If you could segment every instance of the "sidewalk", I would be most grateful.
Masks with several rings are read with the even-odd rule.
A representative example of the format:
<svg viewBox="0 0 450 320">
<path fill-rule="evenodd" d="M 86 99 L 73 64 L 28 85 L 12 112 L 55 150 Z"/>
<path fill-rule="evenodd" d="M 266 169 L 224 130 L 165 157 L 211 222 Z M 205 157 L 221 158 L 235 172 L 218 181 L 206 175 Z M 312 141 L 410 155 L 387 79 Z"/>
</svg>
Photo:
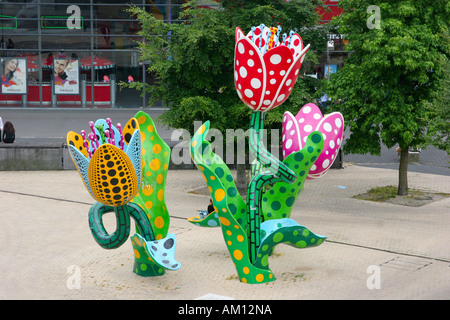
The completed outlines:
<svg viewBox="0 0 450 320">
<path fill-rule="evenodd" d="M 201 228 L 188 223 L 187 218 L 198 214 L 198 210 L 206 208 L 210 196 L 188 193 L 206 185 L 198 170 L 169 170 L 166 188 L 166 201 L 171 217 L 170 232 L 177 235 L 176 259 L 183 265 L 178 271 L 167 271 L 163 277 L 143 278 L 133 273 L 133 250 L 129 240 L 119 249 L 105 250 L 99 247 L 91 235 L 88 224 L 88 211 L 94 202 L 86 190 L 77 171 L 6 171 L 0 173 L 0 199 L 2 206 L 0 217 L 0 299 L 194 299 L 218 296 L 241 299 L 450 299 L 450 250 L 448 246 L 450 221 L 450 197 L 418 208 L 359 200 L 351 197 L 375 186 L 397 185 L 397 171 L 359 166 L 347 163 L 344 169 L 330 171 L 321 179 L 307 181 L 303 192 L 296 203 L 291 218 L 314 232 L 329 237 L 321 246 L 304 250 L 278 245 L 268 263 L 277 280 L 268 284 L 250 285 L 239 281 L 219 228 Z M 409 176 L 410 188 L 450 193 L 450 182 L 447 176 L 411 172 Z M 380 273 L 381 289 L 369 289 L 372 277 L 377 269 Z M 108 214 L 105 218 L 105 228 L 115 229 L 115 219 Z M 79 274 L 80 288 L 74 287 L 72 279 Z"/>
</svg>

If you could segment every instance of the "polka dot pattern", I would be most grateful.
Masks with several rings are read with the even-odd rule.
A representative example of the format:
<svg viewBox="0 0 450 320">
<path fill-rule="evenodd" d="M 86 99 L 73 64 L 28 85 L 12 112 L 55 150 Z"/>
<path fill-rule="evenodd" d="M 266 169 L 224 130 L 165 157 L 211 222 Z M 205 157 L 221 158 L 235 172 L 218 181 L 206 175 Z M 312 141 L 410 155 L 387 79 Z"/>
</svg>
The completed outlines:
<svg viewBox="0 0 450 320">
<path fill-rule="evenodd" d="M 280 46 L 271 50 L 264 55 L 264 59 L 269 77 L 264 98 L 265 102 L 261 108 L 261 111 L 267 111 L 282 104 L 289 96 L 297 79 L 301 65 L 300 60 L 296 60 L 295 63 L 289 48 L 285 46 Z"/>
<path fill-rule="evenodd" d="M 126 144 L 128 145 L 135 130 L 139 128 L 138 122 L 136 118 L 134 117 L 130 119 L 129 120 L 123 128 L 123 137 Z"/>
<path fill-rule="evenodd" d="M 249 256 L 249 246 L 247 234 L 248 229 L 245 212 L 245 204 L 236 189 L 233 179 L 227 166 L 211 152 L 210 145 L 205 139 L 209 129 L 209 121 L 196 132 L 191 142 L 191 155 L 197 167 L 204 177 L 209 189 L 218 217 L 224 239 L 241 281 L 245 283 L 265 283 L 276 279 L 269 267 L 269 256 L 274 246 L 280 243 L 286 243 L 298 248 L 310 247 L 321 244 L 325 238 L 314 234 L 307 229 L 286 218 L 290 215 L 296 199 L 303 189 L 306 174 L 323 148 L 323 138 L 319 132 L 312 132 L 308 138 L 304 149 L 291 155 L 282 162 L 296 172 L 297 178 L 292 184 L 288 183 L 277 182 L 272 188 L 263 194 L 263 214 L 266 221 L 262 223 L 262 242 L 259 248 L 257 258 L 254 264 L 250 263 Z M 191 223 L 196 223 L 191 219 Z M 274 225 L 271 221 L 276 221 Z"/>
<path fill-rule="evenodd" d="M 265 47 L 268 36 L 271 32 L 269 28 L 265 27 L 262 32 L 261 38 L 261 28 L 256 28 L 253 36 L 250 32 L 246 37 L 238 27 L 236 30 L 236 39 L 234 69 L 235 79 L 235 85 L 238 95 L 243 102 L 252 109 L 264 112 L 272 109 L 282 104 L 289 96 L 293 88 L 298 77 L 303 60 L 309 47 L 303 48 L 303 43 L 300 36 L 295 34 L 284 42 L 266 51 Z M 273 41 L 276 42 L 276 35 Z M 287 46 L 291 43 L 290 47 Z"/>
<path fill-rule="evenodd" d="M 123 142 L 120 132 L 116 127 L 112 125 L 110 119 L 98 119 L 95 123 L 91 121 L 89 125 L 92 131 L 90 135 L 97 138 L 95 142 L 88 140 L 86 132 L 82 131 L 80 135 L 72 131 L 67 134 L 67 142 L 70 154 L 84 182 L 86 187 L 93 198 L 103 204 L 114 206 L 120 206 L 130 201 L 136 191 L 134 186 L 139 186 L 141 173 L 140 169 L 141 149 L 141 144 L 139 130 L 136 120 L 133 118 L 128 122 L 129 126 L 130 136 L 127 143 L 132 145 L 128 148 L 124 146 L 123 151 L 121 145 Z M 114 133 L 107 137 L 106 131 Z M 120 170 L 129 170 L 123 172 Z"/>
<path fill-rule="evenodd" d="M 251 41 L 239 40 L 236 46 L 235 59 L 234 61 L 235 65 L 235 83 L 238 94 L 244 103 L 253 109 L 257 108 L 261 105 L 262 101 L 261 101 L 265 87 L 264 71 L 264 63 L 260 54 L 257 54 L 258 50 Z"/>
<path fill-rule="evenodd" d="M 176 240 L 175 235 L 166 233 L 169 226 L 169 217 L 164 199 L 165 181 L 170 155 L 170 149 L 158 135 L 153 122 L 147 114 L 141 111 L 136 116 L 128 121 L 123 131 L 124 137 L 122 141 L 120 131 L 111 124 L 110 119 L 99 119 L 95 123 L 91 122 L 90 127 L 95 134 L 100 145 L 95 148 L 89 148 L 88 141 L 83 141 L 84 137 L 73 132 L 69 132 L 67 136 L 68 147 L 73 160 L 88 190 L 97 202 L 92 207 L 89 213 L 89 226 L 96 242 L 105 249 L 112 249 L 120 247 L 127 240 L 130 230 L 130 217 L 134 218 L 137 234 L 131 238 L 134 250 L 135 258 L 134 272 L 142 276 L 157 276 L 165 274 L 165 269 L 176 270 L 182 267 L 174 258 Z M 115 211 L 117 228 L 115 232 L 110 235 L 104 228 L 102 220 L 103 213 Z M 142 172 L 146 178 L 144 187 L 141 183 Z M 129 202 L 135 195 L 136 203 Z M 106 133 L 107 128 L 113 135 Z"/>
<path fill-rule="evenodd" d="M 343 141 L 344 120 L 342 115 L 338 112 L 334 112 L 323 117 L 319 108 L 315 104 L 309 103 L 302 107 L 302 108 L 295 117 L 290 112 L 286 112 L 283 117 L 282 128 L 283 157 L 287 157 L 292 153 L 305 147 L 306 140 L 312 131 L 317 131 L 321 132 L 325 142 L 323 150 L 308 173 L 308 179 L 318 178 L 324 175 L 333 163 L 339 150 Z"/>
<path fill-rule="evenodd" d="M 155 275 L 162 275 L 165 269 L 174 271 L 179 269 L 181 265 L 175 258 L 174 256 L 176 244 L 176 236 L 173 234 L 168 234 L 163 240 L 148 241 L 138 234 L 136 234 L 130 238 L 132 242 L 135 258 L 135 268 L 135 272 L 139 274 L 142 271 L 146 271 L 150 268 L 152 273 Z"/>
<path fill-rule="evenodd" d="M 134 167 L 129 158 L 121 149 L 109 144 L 102 144 L 97 150 L 92 157 L 89 166 L 89 182 L 95 198 L 98 202 L 108 205 L 115 206 L 121 206 L 130 201 L 136 193 L 139 186 L 138 181 Z"/>
<path fill-rule="evenodd" d="M 139 191 L 132 201 L 142 207 L 147 214 L 157 241 L 167 236 L 170 222 L 169 214 L 165 200 L 165 190 L 166 180 L 170 158 L 170 148 L 158 134 L 153 120 L 145 112 L 139 111 L 135 116 L 136 124 L 140 129 L 142 142 L 141 146 L 142 152 L 142 181 Z M 134 126 L 130 123 L 131 128 Z"/>
<path fill-rule="evenodd" d="M 218 217 L 224 239 L 231 257 L 235 265 L 240 281 L 247 283 L 263 283 L 276 280 L 271 270 L 267 268 L 259 268 L 250 263 L 247 237 L 246 230 L 247 225 L 245 203 L 236 188 L 233 178 L 229 169 L 225 164 L 222 159 L 218 158 L 211 150 L 209 142 L 205 141 L 209 128 L 209 122 L 206 122 L 194 135 L 191 142 L 191 155 L 198 169 L 202 173 L 209 188 Z M 190 222 L 196 223 L 191 217 Z"/>
<path fill-rule="evenodd" d="M 261 224 L 261 235 L 262 233 L 261 245 L 258 252 L 258 258 L 254 264 L 262 269 L 268 266 L 268 260 L 270 255 L 273 251 L 275 246 L 282 243 L 298 248 L 304 248 L 317 246 L 323 243 L 326 238 L 327 237 L 315 234 L 305 227 L 300 225 L 296 222 L 294 220 L 285 218 L 286 219 L 275 219 L 266 221 Z"/>
<path fill-rule="evenodd" d="M 287 166 L 296 173 L 296 180 L 292 183 L 278 182 L 271 188 L 265 192 L 262 197 L 262 212 L 265 221 L 275 219 L 289 218 L 297 199 L 303 190 L 305 181 L 307 178 L 307 174 L 322 151 L 324 147 L 324 141 L 322 136 L 319 131 L 314 131 L 307 138 L 304 148 L 299 151 L 292 153 L 282 161 Z"/>
<path fill-rule="evenodd" d="M 66 141 L 67 139 L 67 144 L 73 146 L 87 158 L 89 157 L 88 152 L 84 144 L 84 141 L 82 136 L 75 132 L 71 131 L 67 133 Z M 86 141 L 88 148 L 89 148 L 90 141 Z"/>
<path fill-rule="evenodd" d="M 216 212 L 214 212 L 204 217 L 206 218 L 201 218 L 200 216 L 196 216 L 188 218 L 188 221 L 200 227 L 220 227 L 219 216 Z"/>
</svg>

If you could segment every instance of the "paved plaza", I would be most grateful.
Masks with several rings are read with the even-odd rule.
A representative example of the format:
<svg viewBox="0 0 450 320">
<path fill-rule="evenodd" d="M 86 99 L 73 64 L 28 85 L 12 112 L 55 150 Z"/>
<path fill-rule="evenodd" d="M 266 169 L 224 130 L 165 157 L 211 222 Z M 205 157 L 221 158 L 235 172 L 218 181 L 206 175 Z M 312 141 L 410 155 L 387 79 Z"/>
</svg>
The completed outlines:
<svg viewBox="0 0 450 320">
<path fill-rule="evenodd" d="M 397 171 L 346 163 L 344 169 L 332 169 L 321 179 L 306 181 L 304 190 L 295 205 L 291 218 L 315 233 L 327 236 L 327 241 L 315 248 L 297 249 L 284 245 L 278 245 L 268 262 L 277 280 L 266 284 L 244 284 L 239 281 L 219 228 L 200 228 L 188 222 L 187 218 L 195 215 L 208 204 L 209 196 L 190 192 L 206 186 L 203 177 L 195 170 L 168 170 L 166 199 L 171 218 L 170 232 L 177 235 L 176 259 L 183 265 L 178 271 L 167 271 L 163 277 L 143 278 L 133 273 L 133 251 L 129 239 L 121 248 L 104 251 L 93 239 L 88 224 L 88 211 L 94 202 L 75 170 L 53 171 L 0 171 L 0 199 L 2 206 L 0 217 L 0 299 L 184 299 L 188 300 L 223 298 L 251 300 L 281 299 L 450 299 L 450 250 L 448 246 L 450 221 L 450 197 L 421 207 L 408 207 L 400 205 L 359 200 L 352 197 L 374 186 L 397 185 Z M 435 192 L 450 193 L 449 176 L 414 172 L 409 172 L 410 187 Z M 114 230 L 115 222 L 113 216 L 105 215 L 105 223 L 107 230 Z"/>
</svg>

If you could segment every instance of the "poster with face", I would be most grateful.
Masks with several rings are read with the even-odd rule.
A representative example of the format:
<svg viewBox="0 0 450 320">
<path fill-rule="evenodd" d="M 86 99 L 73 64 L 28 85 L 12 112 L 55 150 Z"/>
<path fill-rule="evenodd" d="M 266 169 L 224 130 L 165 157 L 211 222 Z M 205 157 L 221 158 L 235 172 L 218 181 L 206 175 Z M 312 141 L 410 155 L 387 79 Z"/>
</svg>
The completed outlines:
<svg viewBox="0 0 450 320">
<path fill-rule="evenodd" d="M 8 58 L 1 58 L 0 68 L 1 80 L 2 81 L 1 88 L 1 93 L 11 95 L 9 94 L 25 95 L 28 93 L 27 78 L 27 58 L 6 57 Z"/>
<path fill-rule="evenodd" d="M 55 58 L 53 61 L 53 87 L 55 95 L 80 95 L 80 80 L 79 82 L 80 74 L 80 66 L 79 59 L 63 58 Z"/>
</svg>

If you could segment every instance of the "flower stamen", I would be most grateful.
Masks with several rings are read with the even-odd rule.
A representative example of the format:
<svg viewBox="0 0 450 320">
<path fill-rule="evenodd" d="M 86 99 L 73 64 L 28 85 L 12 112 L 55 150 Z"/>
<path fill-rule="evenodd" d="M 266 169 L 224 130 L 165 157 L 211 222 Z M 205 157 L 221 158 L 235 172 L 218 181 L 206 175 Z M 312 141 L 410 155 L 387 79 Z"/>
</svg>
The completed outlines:
<svg viewBox="0 0 450 320">
<path fill-rule="evenodd" d="M 87 131 L 83 130 L 81 131 L 81 135 L 83 139 L 83 144 L 88 153 L 90 159 L 92 156 L 92 154 L 89 148 L 89 145 L 86 139 L 86 132 Z"/>
<path fill-rule="evenodd" d="M 120 135 L 119 145 L 121 150 L 125 149 L 124 148 L 124 140 L 123 135 L 122 128 L 120 123 L 117 123 L 117 127 Z"/>
</svg>

